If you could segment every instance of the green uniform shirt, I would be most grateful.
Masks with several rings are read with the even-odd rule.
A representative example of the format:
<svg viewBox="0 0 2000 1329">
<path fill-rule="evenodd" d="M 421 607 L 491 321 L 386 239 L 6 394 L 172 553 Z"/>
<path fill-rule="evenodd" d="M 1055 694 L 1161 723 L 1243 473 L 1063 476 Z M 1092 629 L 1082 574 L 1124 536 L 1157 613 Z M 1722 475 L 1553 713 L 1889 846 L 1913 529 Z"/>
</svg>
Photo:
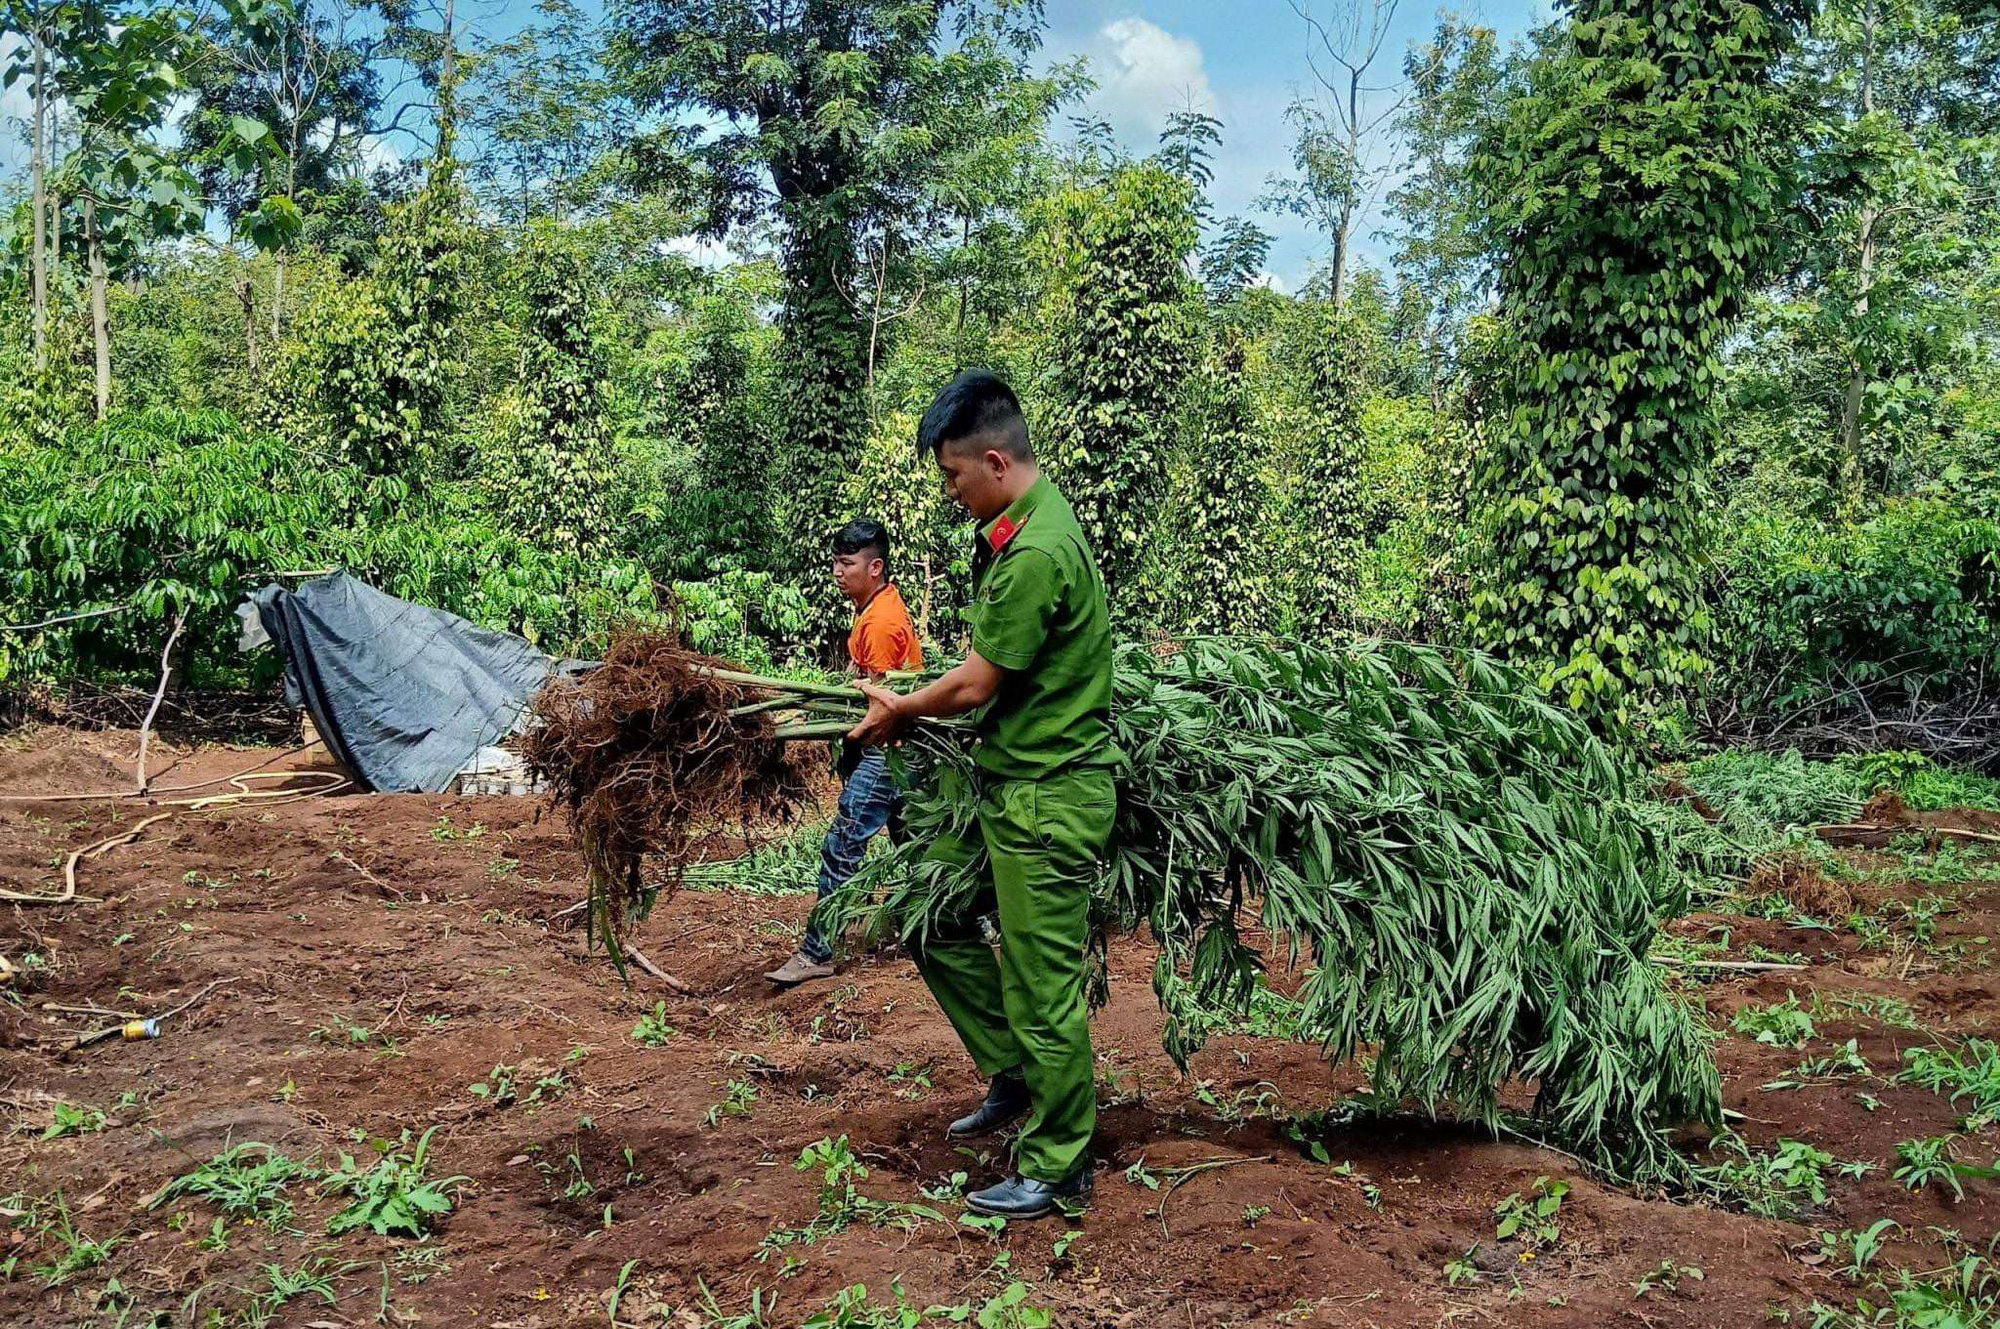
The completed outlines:
<svg viewBox="0 0 2000 1329">
<path fill-rule="evenodd" d="M 1110 766 L 1118 761 L 1109 719 L 1112 687 L 1111 637 L 1103 578 L 1069 503 L 1045 475 L 978 535 L 974 558 L 974 601 L 969 611 L 972 649 L 1006 672 L 999 691 L 980 718 L 975 759 L 980 768 L 1004 779 L 1039 779 L 1068 769 Z"/>
</svg>

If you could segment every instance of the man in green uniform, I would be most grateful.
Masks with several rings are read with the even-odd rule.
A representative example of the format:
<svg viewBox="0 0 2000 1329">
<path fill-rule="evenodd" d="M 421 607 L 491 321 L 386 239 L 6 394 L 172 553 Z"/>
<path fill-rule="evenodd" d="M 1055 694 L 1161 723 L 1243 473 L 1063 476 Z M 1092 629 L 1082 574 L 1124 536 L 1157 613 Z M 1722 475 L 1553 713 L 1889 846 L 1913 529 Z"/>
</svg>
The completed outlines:
<svg viewBox="0 0 2000 1329">
<path fill-rule="evenodd" d="M 981 1108 L 950 1125 L 954 1138 L 987 1133 L 1029 1113 L 1016 1147 L 1017 1175 L 967 1197 L 972 1209 L 1013 1218 L 1037 1217 L 1090 1193 L 1088 1146 L 1095 1126 L 1094 1068 L 1085 991 L 1090 883 L 1111 836 L 1115 810 L 1111 637 L 1102 576 L 1068 501 L 1038 470 L 1016 394 L 991 373 L 968 370 L 941 391 L 920 423 L 918 447 L 935 457 L 950 495 L 980 523 L 974 554 L 970 649 L 964 662 L 923 689 L 903 696 L 868 684 L 869 714 L 849 737 L 867 745 L 892 742 L 912 720 L 984 710 L 977 723 L 977 844 L 948 838 L 929 852 L 947 861 L 970 863 L 984 850 L 986 885 L 965 913 L 937 928 L 915 956 L 919 970 L 991 1087 Z M 998 957 L 977 931 L 978 918 L 997 908 L 1001 941 Z"/>
</svg>

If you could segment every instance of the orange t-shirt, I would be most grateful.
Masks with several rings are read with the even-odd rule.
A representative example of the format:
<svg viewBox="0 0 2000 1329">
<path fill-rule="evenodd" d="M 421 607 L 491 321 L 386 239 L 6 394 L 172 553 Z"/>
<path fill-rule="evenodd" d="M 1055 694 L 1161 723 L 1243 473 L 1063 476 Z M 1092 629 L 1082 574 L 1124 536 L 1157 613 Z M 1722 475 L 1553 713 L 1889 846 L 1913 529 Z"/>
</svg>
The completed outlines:
<svg viewBox="0 0 2000 1329">
<path fill-rule="evenodd" d="M 892 583 L 881 588 L 857 616 L 847 641 L 850 657 L 861 672 L 870 675 L 881 675 L 892 671 L 922 668 L 923 657 L 916 631 L 898 590 Z"/>
</svg>

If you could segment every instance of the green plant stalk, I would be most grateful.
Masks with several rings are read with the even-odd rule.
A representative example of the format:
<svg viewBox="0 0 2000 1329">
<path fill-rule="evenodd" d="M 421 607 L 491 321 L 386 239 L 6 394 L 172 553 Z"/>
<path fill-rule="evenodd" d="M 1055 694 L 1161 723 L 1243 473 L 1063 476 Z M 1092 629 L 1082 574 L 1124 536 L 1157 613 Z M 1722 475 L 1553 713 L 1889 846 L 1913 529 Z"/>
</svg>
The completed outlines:
<svg viewBox="0 0 2000 1329">
<path fill-rule="evenodd" d="M 769 711 L 798 707 L 801 703 L 797 695 L 784 695 L 744 704 L 731 708 L 727 713 L 730 718 L 741 718 Z"/>
<path fill-rule="evenodd" d="M 866 697 L 859 688 L 851 684 L 834 684 L 805 680 L 776 678 L 710 666 L 698 666 L 695 672 L 720 681 L 794 696 L 817 697 L 865 704 Z"/>
<path fill-rule="evenodd" d="M 805 741 L 838 738 L 845 736 L 854 726 L 855 719 L 842 719 L 806 722 L 776 727 L 772 732 L 772 736 L 782 741 Z"/>
</svg>

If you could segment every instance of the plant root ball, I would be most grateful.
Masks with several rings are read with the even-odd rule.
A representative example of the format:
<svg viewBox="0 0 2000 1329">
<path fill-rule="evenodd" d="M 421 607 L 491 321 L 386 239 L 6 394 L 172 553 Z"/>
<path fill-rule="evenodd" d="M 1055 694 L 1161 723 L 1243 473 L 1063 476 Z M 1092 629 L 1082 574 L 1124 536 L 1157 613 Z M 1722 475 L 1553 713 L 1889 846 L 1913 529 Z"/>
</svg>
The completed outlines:
<svg viewBox="0 0 2000 1329">
<path fill-rule="evenodd" d="M 536 726 L 526 736 L 523 753 L 530 769 L 547 780 L 552 804 L 563 812 L 579 841 L 591 878 L 592 920 L 612 930 L 645 913 L 659 890 L 677 887 L 682 870 L 733 831 L 746 831 L 750 823 L 789 818 L 810 794 L 811 755 L 775 737 L 769 713 L 733 718 L 727 713 L 748 695 L 742 686 L 717 680 L 705 668 L 734 666 L 687 649 L 675 634 L 628 629 L 615 633 L 603 665 L 578 679 L 552 681 L 531 703 Z M 658 871 L 649 882 L 641 872 L 647 858 Z"/>
</svg>

